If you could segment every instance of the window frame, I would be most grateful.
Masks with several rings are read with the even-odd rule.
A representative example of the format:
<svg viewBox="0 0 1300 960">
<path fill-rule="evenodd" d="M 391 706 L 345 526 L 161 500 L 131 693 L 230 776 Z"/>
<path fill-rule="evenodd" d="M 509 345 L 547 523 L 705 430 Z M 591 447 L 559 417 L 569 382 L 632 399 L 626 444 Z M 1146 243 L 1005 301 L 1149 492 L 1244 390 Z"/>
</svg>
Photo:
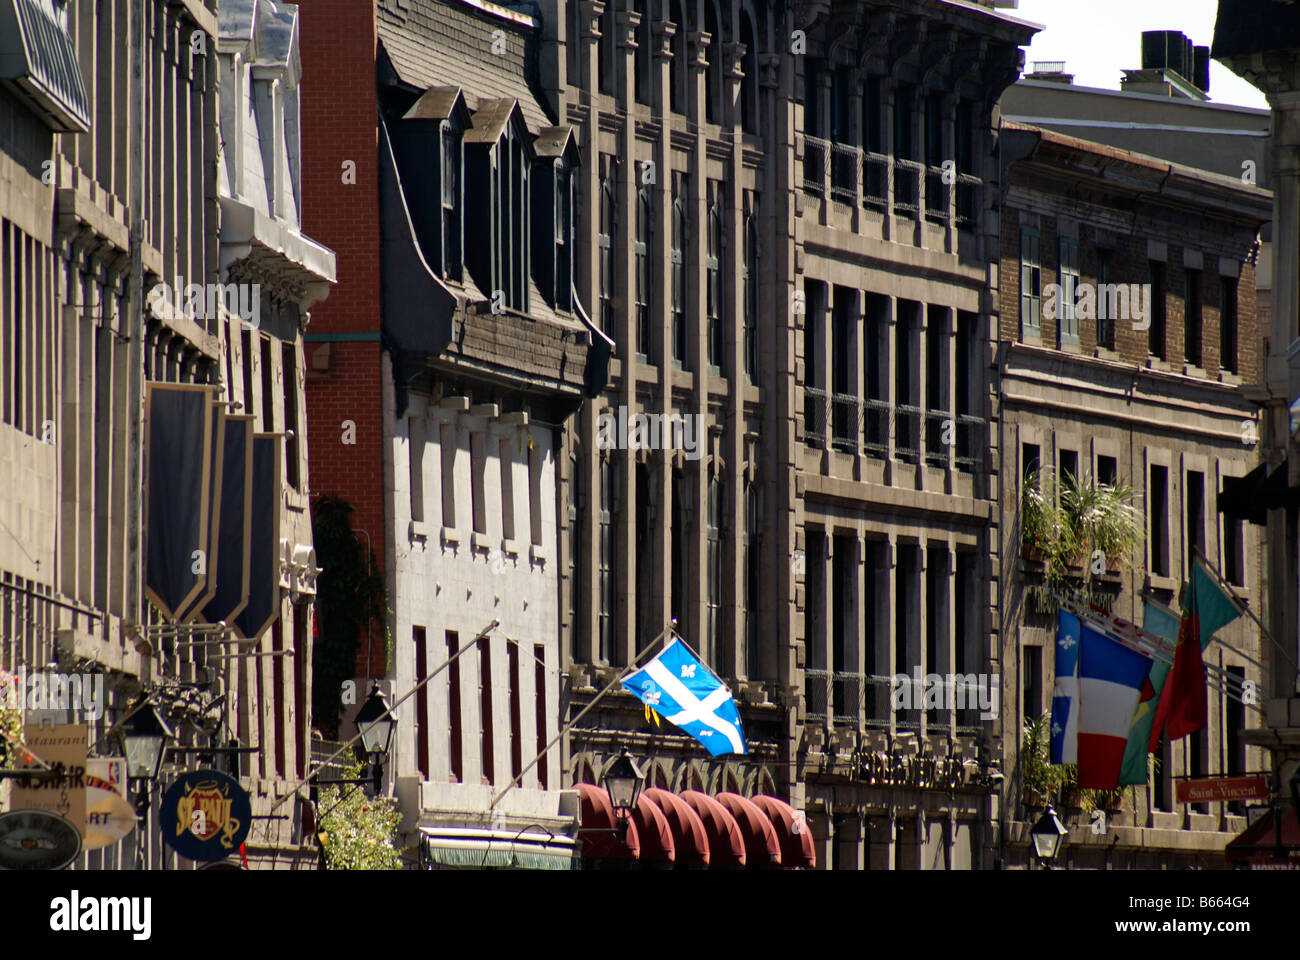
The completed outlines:
<svg viewBox="0 0 1300 960">
<path fill-rule="evenodd" d="M 1019 260 L 1020 264 L 1020 325 L 1022 339 L 1028 332 L 1041 337 L 1042 325 L 1041 300 L 1042 293 L 1041 270 L 1041 236 L 1038 231 L 1021 227 L 1020 232 Z"/>
</svg>

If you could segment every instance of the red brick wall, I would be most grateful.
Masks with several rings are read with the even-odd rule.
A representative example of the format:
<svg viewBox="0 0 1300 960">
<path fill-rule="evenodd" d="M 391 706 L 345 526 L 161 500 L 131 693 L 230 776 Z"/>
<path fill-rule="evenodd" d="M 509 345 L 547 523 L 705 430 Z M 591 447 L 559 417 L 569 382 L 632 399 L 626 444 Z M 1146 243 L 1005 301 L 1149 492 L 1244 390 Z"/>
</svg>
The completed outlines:
<svg viewBox="0 0 1300 960">
<path fill-rule="evenodd" d="M 1267 317 L 1257 317 L 1254 261 L 1251 257 L 1242 262 L 1238 288 L 1238 357 L 1237 372 L 1243 383 L 1257 382 L 1260 374 L 1261 338 L 1267 331 Z M 1001 245 L 1001 336 L 1009 342 L 1018 339 L 1020 328 L 1020 240 L 1021 212 L 1008 204 L 1003 209 Z M 1165 356 L 1172 369 L 1181 371 L 1184 360 L 1184 315 L 1185 273 L 1182 247 L 1170 243 L 1165 268 Z M 1218 258 L 1206 254 L 1201 275 L 1201 365 L 1210 379 L 1217 379 L 1220 371 L 1220 282 Z M 1111 283 L 1143 284 L 1152 282 L 1145 236 L 1112 235 Z M 1048 215 L 1039 215 L 1037 229 L 1040 239 L 1041 288 L 1044 292 L 1048 284 L 1059 283 L 1059 237 L 1056 220 Z M 1132 320 L 1115 321 L 1115 351 L 1122 360 L 1144 366 L 1148 357 L 1149 331 L 1135 329 Z M 1078 230 L 1081 281 L 1097 284 L 1097 240 L 1095 227 L 1080 223 Z M 1078 323 L 1080 353 L 1091 357 L 1097 345 L 1097 321 L 1081 319 Z M 1056 345 L 1059 321 L 1047 318 L 1045 309 L 1041 319 L 1041 338 L 1044 346 Z M 1243 258 L 1251 253 L 1243 249 Z"/>
<path fill-rule="evenodd" d="M 383 435 L 380 345 L 376 340 L 315 341 L 310 338 L 324 334 L 342 337 L 377 334 L 380 328 L 380 243 L 378 213 L 378 170 L 375 73 L 376 37 L 374 0 L 313 0 L 300 4 L 303 220 L 305 234 L 335 251 L 337 282 L 327 299 L 313 308 L 306 347 L 308 452 L 313 496 L 335 495 L 354 504 L 353 529 L 367 532 L 377 565 L 381 570 L 384 558 Z M 380 642 L 366 665 L 364 643 L 358 654 L 358 675 L 382 674 L 384 647 Z M 346 420 L 355 425 L 355 444 L 343 443 Z"/>
</svg>

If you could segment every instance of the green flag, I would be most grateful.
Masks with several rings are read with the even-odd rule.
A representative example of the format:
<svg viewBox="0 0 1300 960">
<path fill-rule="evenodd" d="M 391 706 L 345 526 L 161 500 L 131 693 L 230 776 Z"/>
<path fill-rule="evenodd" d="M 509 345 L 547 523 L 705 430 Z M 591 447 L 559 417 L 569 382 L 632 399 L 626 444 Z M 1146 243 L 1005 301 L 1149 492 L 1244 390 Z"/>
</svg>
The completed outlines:
<svg viewBox="0 0 1300 960">
<path fill-rule="evenodd" d="M 1119 781 L 1120 785 L 1146 785 L 1148 778 L 1147 760 L 1149 737 L 1161 691 L 1173 665 L 1154 660 L 1147 681 L 1143 688 L 1137 710 L 1131 722 Z M 1173 644 L 1177 639 L 1181 619 L 1167 607 L 1150 599 L 1144 599 L 1143 631 L 1167 639 Z"/>
<path fill-rule="evenodd" d="M 1202 651 L 1206 648 L 1217 631 L 1224 626 L 1241 615 L 1241 610 L 1231 598 L 1223 590 L 1215 579 L 1198 560 L 1194 563 L 1192 575 L 1195 587 L 1200 630 L 1200 643 Z"/>
</svg>

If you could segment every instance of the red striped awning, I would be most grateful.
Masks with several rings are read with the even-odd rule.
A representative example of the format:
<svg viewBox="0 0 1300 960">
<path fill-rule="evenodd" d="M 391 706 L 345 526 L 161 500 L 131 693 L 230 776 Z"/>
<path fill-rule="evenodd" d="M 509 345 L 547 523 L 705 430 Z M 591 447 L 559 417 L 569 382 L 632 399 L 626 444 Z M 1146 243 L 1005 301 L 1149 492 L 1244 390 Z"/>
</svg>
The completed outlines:
<svg viewBox="0 0 1300 960">
<path fill-rule="evenodd" d="M 676 846 L 672 830 L 667 818 L 655 801 L 642 792 L 638 797 L 636 806 L 632 812 L 632 819 L 637 831 L 641 846 L 641 861 L 650 860 L 674 862 L 676 857 Z"/>
<path fill-rule="evenodd" d="M 744 841 L 747 864 L 752 867 L 780 866 L 782 862 L 782 850 L 774 825 L 761 808 L 740 794 L 729 792 L 717 794 L 715 799 L 731 813 L 738 825 Z"/>
<path fill-rule="evenodd" d="M 747 858 L 743 836 L 735 819 L 727 809 L 714 798 L 697 791 L 685 791 L 679 796 L 695 810 L 703 824 L 709 840 L 712 867 L 745 866 Z"/>
<path fill-rule="evenodd" d="M 580 796 L 581 820 L 578 836 L 582 843 L 582 857 L 586 859 L 608 859 L 637 860 L 640 856 L 641 845 L 635 818 L 628 824 L 625 837 L 620 842 L 619 835 L 612 830 L 618 826 L 607 791 L 593 784 L 579 783 L 575 787 Z"/>
<path fill-rule="evenodd" d="M 810 828 L 802 813 L 793 809 L 788 803 L 777 798 L 766 795 L 752 797 L 751 802 L 765 813 L 771 821 L 781 845 L 783 865 L 787 868 L 799 868 L 816 869 L 816 851 Z"/>
<path fill-rule="evenodd" d="M 668 823 L 674 840 L 677 865 L 709 866 L 710 862 L 710 843 L 703 823 L 692 807 L 676 794 L 660 788 L 651 788 L 643 791 L 641 795 L 656 803 Z"/>
</svg>

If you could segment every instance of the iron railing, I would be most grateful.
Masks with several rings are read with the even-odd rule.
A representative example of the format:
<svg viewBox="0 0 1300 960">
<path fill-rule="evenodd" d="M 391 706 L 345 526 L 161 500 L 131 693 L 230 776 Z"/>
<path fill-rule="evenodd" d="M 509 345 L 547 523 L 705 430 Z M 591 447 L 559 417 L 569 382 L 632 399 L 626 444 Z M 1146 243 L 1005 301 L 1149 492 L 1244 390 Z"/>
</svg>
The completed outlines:
<svg viewBox="0 0 1300 960">
<path fill-rule="evenodd" d="M 987 421 L 982 418 L 940 410 L 926 410 L 921 407 L 825 391 L 819 388 L 805 387 L 805 444 L 822 448 L 829 442 L 834 449 L 856 450 L 860 437 L 865 454 L 877 459 L 888 459 L 891 440 L 895 459 L 915 463 L 924 448 L 925 461 L 931 466 L 948 467 L 973 473 L 981 463 L 987 437 Z"/>
<path fill-rule="evenodd" d="M 894 707 L 894 678 L 890 676 L 806 667 L 805 672 L 805 715 L 810 724 L 828 727 L 848 727 L 867 730 L 889 728 L 891 715 L 898 730 L 919 730 L 921 708 Z M 981 721 L 979 708 L 959 708 L 954 710 L 957 733 L 979 733 Z M 948 709 L 944 708 L 926 710 L 926 727 L 935 731 L 950 729 Z M 939 682 L 943 692 L 942 703 L 949 703 L 948 682 L 944 680 Z"/>
</svg>

